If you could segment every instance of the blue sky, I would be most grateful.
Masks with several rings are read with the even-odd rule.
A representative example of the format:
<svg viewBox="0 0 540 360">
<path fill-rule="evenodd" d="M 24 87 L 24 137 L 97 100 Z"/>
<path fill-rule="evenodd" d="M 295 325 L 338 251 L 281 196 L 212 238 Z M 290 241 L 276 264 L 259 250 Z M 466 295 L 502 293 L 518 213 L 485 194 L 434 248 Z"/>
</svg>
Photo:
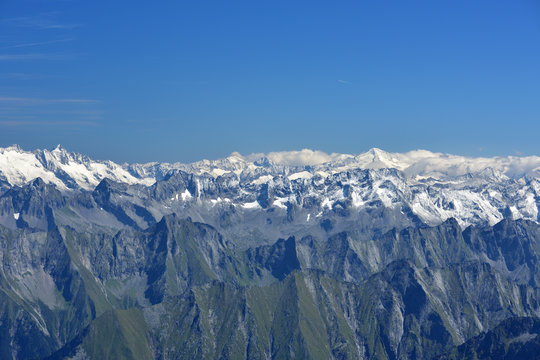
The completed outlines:
<svg viewBox="0 0 540 360">
<path fill-rule="evenodd" d="M 327 152 L 360 153 L 372 147 L 401 152 L 418 148 L 474 156 L 540 154 L 540 4 L 535 0 L 491 1 L 459 0 L 445 1 L 189 1 L 129 2 L 66 0 L 1 0 L 0 5 L 0 147 L 16 143 L 27 149 L 51 148 L 60 143 L 69 150 L 121 162 L 182 161 L 224 157 L 236 150 L 243 154 L 309 148 Z"/>
</svg>

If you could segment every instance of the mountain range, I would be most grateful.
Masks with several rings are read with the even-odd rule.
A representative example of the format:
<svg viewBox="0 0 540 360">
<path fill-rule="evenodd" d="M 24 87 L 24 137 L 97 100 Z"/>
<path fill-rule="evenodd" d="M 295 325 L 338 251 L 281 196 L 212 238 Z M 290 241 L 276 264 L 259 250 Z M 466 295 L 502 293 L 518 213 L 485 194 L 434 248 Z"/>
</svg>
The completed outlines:
<svg viewBox="0 0 540 360">
<path fill-rule="evenodd" d="M 357 359 L 540 358 L 538 342 L 540 309 L 540 156 L 519 157 L 471 158 L 419 150 L 401 154 L 372 149 L 360 155 L 330 154 L 309 150 L 240 156 L 237 152 L 224 159 L 187 164 L 177 163 L 117 164 L 111 161 L 98 161 L 62 149 L 26 151 L 15 145 L 0 150 L 0 357 L 7 359 L 152 359 L 204 358 L 209 359 L 278 358 Z"/>
</svg>

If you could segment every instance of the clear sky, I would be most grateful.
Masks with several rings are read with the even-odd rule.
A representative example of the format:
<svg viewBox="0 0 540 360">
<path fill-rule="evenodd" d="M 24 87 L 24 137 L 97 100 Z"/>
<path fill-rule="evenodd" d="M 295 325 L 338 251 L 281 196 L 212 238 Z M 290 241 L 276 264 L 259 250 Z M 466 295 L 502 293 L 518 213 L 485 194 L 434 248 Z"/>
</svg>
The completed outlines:
<svg viewBox="0 0 540 360">
<path fill-rule="evenodd" d="M 315 1 L 203 1 L 0 0 L 0 147 L 18 143 L 25 149 L 52 148 L 59 143 L 69 150 L 119 162 L 182 161 L 224 157 L 234 151 L 249 153 L 311 148 L 328 152 L 359 153 L 373 147 L 398 153 L 418 148 L 474 156 L 529 154 L 540 155 L 540 4 L 537 0 Z"/>
</svg>

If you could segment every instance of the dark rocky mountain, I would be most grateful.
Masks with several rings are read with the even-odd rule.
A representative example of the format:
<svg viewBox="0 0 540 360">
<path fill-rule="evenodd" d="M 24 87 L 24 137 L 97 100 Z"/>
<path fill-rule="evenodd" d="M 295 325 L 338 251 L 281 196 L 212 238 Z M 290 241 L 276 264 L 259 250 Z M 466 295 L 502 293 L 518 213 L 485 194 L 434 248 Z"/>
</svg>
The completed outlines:
<svg viewBox="0 0 540 360">
<path fill-rule="evenodd" d="M 497 359 L 513 360 L 524 359 L 540 359 L 540 322 L 539 318 L 513 317 L 505 320 L 491 330 L 483 333 L 467 341 L 446 354 L 439 357 L 440 360 L 447 359 L 476 359 L 480 360 Z"/>
<path fill-rule="evenodd" d="M 0 194 L 0 359 L 195 359 L 266 359 L 270 358 L 357 359 L 538 358 L 538 322 L 540 318 L 540 226 L 535 219 L 518 218 L 518 203 L 526 198 L 530 203 L 522 209 L 539 209 L 534 177 L 520 182 L 506 178 L 486 190 L 499 203 L 500 217 L 493 223 L 481 217 L 492 212 L 476 191 L 499 174 L 485 171 L 461 180 L 455 177 L 452 185 L 439 180 L 410 187 L 403 172 L 393 169 L 350 169 L 324 177 L 290 178 L 292 169 L 265 161 L 256 162 L 253 169 L 238 160 L 168 168 L 159 164 L 121 168 L 137 179 L 150 172 L 157 182 L 123 181 L 104 177 L 88 190 L 64 178 L 64 186 L 38 178 L 15 186 L 8 181 Z M 446 217 L 435 224 L 425 221 L 427 215 L 410 199 L 429 200 L 425 194 L 462 217 Z M 59 171 L 77 159 L 61 148 L 53 153 L 32 154 L 37 161 Z M 196 171 L 218 165 L 231 171 L 216 176 Z M 458 195 L 478 199 L 477 211 L 463 207 L 467 202 L 454 197 Z M 323 171 L 315 166 L 293 171 Z M 454 183 L 469 184 L 457 192 Z M 113 172 L 115 164 L 99 163 Z M 10 170 L 6 179 L 13 179 L 15 172 Z M 514 187 L 523 193 L 512 195 Z M 515 202 L 504 203 L 514 195 Z"/>
</svg>

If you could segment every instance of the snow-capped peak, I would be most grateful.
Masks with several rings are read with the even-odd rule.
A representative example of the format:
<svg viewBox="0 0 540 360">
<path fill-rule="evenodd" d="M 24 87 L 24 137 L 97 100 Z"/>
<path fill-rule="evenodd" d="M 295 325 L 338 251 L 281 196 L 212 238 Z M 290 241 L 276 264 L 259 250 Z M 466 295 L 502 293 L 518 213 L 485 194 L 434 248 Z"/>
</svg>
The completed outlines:
<svg viewBox="0 0 540 360">
<path fill-rule="evenodd" d="M 131 184 L 139 184 L 151 185 L 155 180 L 151 178 L 138 178 L 129 173 L 124 167 L 109 161 L 95 161 L 83 155 L 69 152 L 59 145 L 51 151 L 45 150 L 25 151 L 18 146 L 15 145 L 0 149 L 0 177 L 10 186 L 16 185 L 20 186 L 37 178 L 41 178 L 47 183 L 56 185 L 60 190 L 75 189 L 80 188 L 89 190 L 94 188 L 102 179 L 107 178 Z"/>
<path fill-rule="evenodd" d="M 50 152 L 66 152 L 66 150 L 61 146 L 63 145 L 59 144 Z"/>
<path fill-rule="evenodd" d="M 305 149 L 297 151 L 287 151 L 252 154 L 245 156 L 235 152 L 225 158 L 216 160 L 204 160 L 190 164 L 174 163 L 124 164 L 120 165 L 110 161 L 95 161 L 83 155 L 69 152 L 60 145 L 51 150 L 24 151 L 17 144 L 4 148 L 0 148 L 0 179 L 4 179 L 10 185 L 20 185 L 37 177 L 41 177 L 47 182 L 55 184 L 61 189 L 77 188 L 91 189 L 103 178 L 108 177 L 114 180 L 133 184 L 137 183 L 149 184 L 164 177 L 172 171 L 180 170 L 196 174 L 206 174 L 215 177 L 230 173 L 238 175 L 245 174 L 273 175 L 271 173 L 283 173 L 293 177 L 304 170 L 316 174 L 331 174 L 358 169 L 376 169 L 391 168 L 399 170 L 412 179 L 447 179 L 474 173 L 494 177 L 504 176 L 516 179 L 526 176 L 532 178 L 540 178 L 540 156 L 518 157 L 514 156 L 485 158 L 476 158 L 432 152 L 425 150 L 416 150 L 405 153 L 390 153 L 377 148 L 373 148 L 357 155 L 333 153 L 329 154 L 316 150 Z"/>
<path fill-rule="evenodd" d="M 294 203 L 315 217 L 336 207 L 351 206 L 355 212 L 367 207 L 382 206 L 398 211 L 411 212 L 428 224 L 436 224 L 454 216 L 462 226 L 479 222 L 495 223 L 509 214 L 513 217 L 538 221 L 540 192 L 540 156 L 475 158 L 417 150 L 404 153 L 391 153 L 375 148 L 357 155 L 328 153 L 306 149 L 296 151 L 243 155 L 236 153 L 219 160 L 204 160 L 189 164 L 176 163 L 118 164 L 111 161 L 95 161 L 84 155 L 69 152 L 60 146 L 52 150 L 25 151 L 15 145 L 0 149 L 0 187 L 20 186 L 38 177 L 61 190 L 92 189 L 104 178 L 127 184 L 150 185 L 157 181 L 165 181 L 176 174 L 190 182 L 192 189 L 180 188 L 168 198 L 172 201 L 209 201 L 213 207 L 222 202 L 215 199 L 228 199 L 222 204 L 239 206 L 249 212 L 275 205 L 279 211 Z"/>
</svg>

